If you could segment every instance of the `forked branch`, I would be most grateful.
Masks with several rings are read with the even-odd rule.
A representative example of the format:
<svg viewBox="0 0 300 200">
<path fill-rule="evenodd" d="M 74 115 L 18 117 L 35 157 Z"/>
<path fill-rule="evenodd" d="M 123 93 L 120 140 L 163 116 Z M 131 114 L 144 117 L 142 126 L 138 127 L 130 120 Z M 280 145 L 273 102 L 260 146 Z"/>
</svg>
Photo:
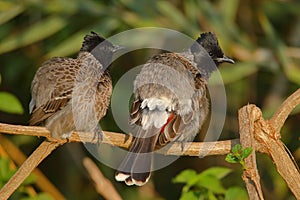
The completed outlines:
<svg viewBox="0 0 300 200">
<path fill-rule="evenodd" d="M 283 178 L 297 199 L 300 199 L 300 174 L 289 152 L 285 147 L 284 143 L 280 139 L 280 130 L 290 113 L 300 102 L 300 89 L 299 89 L 285 100 L 270 120 L 263 119 L 261 110 L 254 105 L 249 105 L 245 106 L 239 110 L 240 139 L 243 147 L 251 147 L 253 150 L 252 154 L 245 160 L 246 165 L 248 169 L 244 171 L 243 176 L 248 192 L 250 199 L 263 199 L 260 183 L 260 177 L 257 170 L 255 152 L 258 151 L 265 153 L 272 159 L 279 173 Z"/>
</svg>

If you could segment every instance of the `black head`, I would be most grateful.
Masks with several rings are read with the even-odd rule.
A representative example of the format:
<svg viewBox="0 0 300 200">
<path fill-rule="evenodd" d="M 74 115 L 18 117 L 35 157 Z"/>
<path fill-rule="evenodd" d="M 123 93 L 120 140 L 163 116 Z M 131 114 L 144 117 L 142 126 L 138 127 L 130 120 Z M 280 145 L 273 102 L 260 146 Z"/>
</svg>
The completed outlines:
<svg viewBox="0 0 300 200">
<path fill-rule="evenodd" d="M 106 39 L 96 33 L 92 31 L 91 34 L 92 35 L 87 35 L 84 37 L 84 41 L 80 50 L 81 51 L 86 51 L 90 52 L 101 43 L 105 41 L 108 44 L 104 44 L 105 46 L 109 46 L 113 47 L 113 45 L 109 42 L 105 40 Z"/>
<path fill-rule="evenodd" d="M 80 50 L 82 52 L 88 52 L 92 53 L 95 58 L 106 67 L 110 64 L 113 55 L 117 50 L 122 49 L 122 47 L 115 45 L 114 45 L 103 37 L 92 31 L 91 34 L 92 35 L 86 35 L 84 38 L 84 40 L 82 46 Z"/>
<path fill-rule="evenodd" d="M 199 44 L 207 51 L 209 55 L 213 60 L 217 66 L 222 63 L 224 62 L 228 62 L 229 63 L 234 64 L 234 61 L 226 56 L 225 55 L 220 47 L 218 43 L 218 40 L 215 34 L 211 32 L 204 32 L 206 33 L 202 33 L 198 39 L 196 40 L 198 44 Z M 193 54 L 200 50 L 199 46 L 196 44 L 194 44 L 191 48 L 191 50 Z"/>
</svg>

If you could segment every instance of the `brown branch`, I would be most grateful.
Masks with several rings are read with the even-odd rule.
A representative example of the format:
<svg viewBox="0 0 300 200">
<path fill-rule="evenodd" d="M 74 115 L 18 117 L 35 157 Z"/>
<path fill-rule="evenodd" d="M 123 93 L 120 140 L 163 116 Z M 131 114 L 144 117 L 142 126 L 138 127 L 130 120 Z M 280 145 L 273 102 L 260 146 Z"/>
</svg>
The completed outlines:
<svg viewBox="0 0 300 200">
<path fill-rule="evenodd" d="M 239 123 L 239 129 L 241 145 L 244 147 L 251 147 L 253 150 L 251 154 L 248 158 L 245 159 L 245 164 L 247 167 L 247 169 L 243 171 L 243 173 L 242 177 L 246 185 L 247 191 L 248 191 L 248 195 L 250 200 L 262 200 L 264 199 L 260 183 L 260 177 L 257 169 L 256 158 L 255 150 L 254 127 L 254 119 L 255 119 L 253 115 L 252 109 L 251 109 L 253 105 L 249 105 L 244 107 L 240 109 L 238 113 Z"/>
<path fill-rule="evenodd" d="M 197 156 L 201 156 L 204 150 L 210 149 L 209 150 L 206 155 L 224 155 L 229 153 L 233 145 L 239 143 L 239 139 L 230 140 L 211 142 L 199 142 L 185 143 L 182 151 L 181 147 L 181 143 L 174 143 L 168 150 L 160 151 L 159 152 L 164 154 L 171 155 Z M 46 128 L 42 127 L 30 126 L 12 125 L 8 124 L 0 123 L 0 133 L 12 134 L 27 135 L 33 136 L 46 137 L 48 141 L 59 142 L 67 142 L 66 140 L 58 140 L 51 137 L 50 132 Z M 103 131 L 103 140 L 101 143 L 109 144 L 113 146 L 128 148 L 132 140 L 132 136 L 124 134 L 118 133 L 113 132 Z M 83 132 L 75 132 L 68 140 L 68 142 L 87 142 L 98 144 L 97 138 L 95 138 L 93 133 Z"/>
<path fill-rule="evenodd" d="M 122 199 L 116 190 L 111 182 L 105 177 L 104 176 L 97 166 L 90 158 L 87 157 L 83 159 L 83 163 L 95 185 L 96 191 L 106 199 L 113 200 L 120 200 Z"/>
<path fill-rule="evenodd" d="M 300 199 L 300 176 L 299 171 L 298 171 L 285 148 L 283 143 L 279 140 L 274 140 L 273 138 L 269 137 L 265 137 L 265 133 L 264 135 L 259 135 L 260 138 L 262 142 L 264 142 L 269 150 L 269 154 L 275 165 L 279 173 L 283 178 L 294 195 L 295 195 L 296 199 Z"/>
<path fill-rule="evenodd" d="M 45 127 L 33 126 L 28 126 L 14 125 L 2 123 L 0 123 L 0 133 L 12 134 L 17 135 L 25 135 L 30 136 L 45 137 L 48 141 L 59 142 L 67 142 L 67 140 L 60 140 L 52 137 L 50 133 Z M 131 143 L 132 138 L 124 134 L 115 133 L 113 132 L 103 131 L 104 134 L 103 143 L 111 144 L 111 145 L 123 147 L 128 148 L 130 143 Z M 81 133 L 74 132 L 70 138 L 69 137 L 68 142 L 82 142 L 86 143 L 87 142 L 94 143 L 98 143 L 98 139 L 96 137 L 95 138 L 93 133 L 85 133 L 81 132 Z"/>
<path fill-rule="evenodd" d="M 270 120 L 270 122 L 273 126 L 276 132 L 276 133 L 280 134 L 279 133 L 282 127 L 289 115 L 296 106 L 300 104 L 300 89 L 299 89 L 296 91 L 285 100 L 277 110 Z M 279 138 L 280 138 L 280 135 L 277 135 L 274 137 Z"/>
<path fill-rule="evenodd" d="M 275 124 L 272 124 L 272 121 L 266 121 L 262 118 L 262 114 L 259 108 L 253 106 L 253 110 L 256 114 L 256 120 L 255 127 L 256 131 L 255 138 L 257 142 L 263 144 L 268 150 L 268 154 L 271 158 L 275 165 L 279 173 L 283 178 L 294 195 L 295 195 L 296 199 L 300 199 L 300 174 L 296 165 L 291 157 L 284 144 L 276 135 L 280 135 L 281 134 L 274 129 Z M 297 95 L 300 95 L 299 91 Z"/>
<path fill-rule="evenodd" d="M 229 140 L 210 142 L 188 142 L 184 143 L 183 148 L 181 143 L 175 142 L 169 149 L 165 150 L 159 150 L 158 153 L 161 153 L 167 155 L 188 156 L 195 156 L 199 157 L 217 155 L 225 155 L 229 153 L 230 153 L 231 149 L 235 144 L 239 144 L 241 140 L 237 139 L 231 139 L 233 140 Z"/>
<path fill-rule="evenodd" d="M 58 147 L 58 146 L 63 144 L 63 142 L 56 142 L 44 141 L 28 158 L 22 165 L 9 181 L 2 187 L 0 191 L 0 195 L 1 199 L 8 199 L 12 194 L 21 184 L 40 163 L 41 162 L 54 150 Z"/>
<path fill-rule="evenodd" d="M 35 184 L 43 191 L 50 194 L 54 199 L 61 200 L 66 198 L 57 190 L 57 189 L 47 178 L 38 168 L 37 168 L 33 170 L 33 174 L 37 177 L 37 180 Z M 8 139 L 2 135 L 0 133 L 0 144 L 6 151 L 8 155 L 14 162 L 15 163 L 20 166 L 27 159 L 26 155 L 22 152 Z"/>
<path fill-rule="evenodd" d="M 7 140 L 4 136 L 0 137 L 0 143 L 1 141 L 0 148 L 0 157 L 2 157 L 8 159 L 13 162 L 8 163 L 11 170 L 17 170 L 17 166 L 15 161 L 10 157 L 11 151 L 10 153 L 10 149 L 7 149 L 4 145 L 3 147 L 2 142 L 3 140 L 1 139 L 5 138 Z M 26 185 L 24 189 L 25 189 L 29 196 L 36 196 L 37 192 L 36 191 L 33 187 L 32 185 L 28 185 L 28 186 Z"/>
<path fill-rule="evenodd" d="M 49 131 L 43 127 L 12 125 L 8 124 L 0 123 L 0 133 L 36 136 L 41 137 L 45 137 L 47 140 L 42 143 L 31 155 L 23 164 L 16 173 L 4 186 L 0 191 L 0 197 L 9 197 L 20 185 L 39 164 L 44 159 L 54 150 L 59 146 L 67 142 L 88 142 L 97 144 L 98 142 L 97 138 L 95 138 L 93 133 L 83 132 L 74 132 L 71 137 L 67 140 L 59 139 L 52 138 Z M 203 152 L 205 152 L 205 155 L 224 155 L 230 152 L 232 146 L 240 142 L 237 138 L 233 140 L 230 140 L 213 142 L 203 143 L 199 142 L 191 143 L 185 143 L 182 152 L 182 147 L 181 143 L 174 143 L 169 149 L 165 151 L 161 150 L 160 153 L 171 155 L 203 156 Z M 100 142 L 116 146 L 128 148 L 132 140 L 132 136 L 130 136 L 123 134 L 105 131 L 103 131 L 103 140 Z"/>
<path fill-rule="evenodd" d="M 248 131 L 254 130 L 254 141 L 251 137 L 251 142 L 246 143 L 245 145 L 248 145 L 253 148 L 254 151 L 258 151 L 257 146 L 264 150 L 261 152 L 267 153 L 274 163 L 279 173 L 283 178 L 286 182 L 288 186 L 297 199 L 300 199 L 300 176 L 299 172 L 297 168 L 286 149 L 283 143 L 281 142 L 280 137 L 276 136 L 281 134 L 274 128 L 273 120 L 268 121 L 263 119 L 262 114 L 260 109 L 254 105 L 249 105 L 240 109 L 244 117 L 238 119 L 243 121 L 246 123 L 250 123 L 249 125 L 240 123 L 240 125 L 247 129 L 240 132 L 241 136 L 241 140 L 242 146 L 244 143 L 244 138 L 248 136 L 242 136 L 242 134 L 252 134 Z M 253 155 L 244 161 L 248 161 L 246 165 L 251 169 L 245 182 L 248 184 L 248 180 L 252 180 L 254 178 L 253 182 L 256 190 L 260 188 L 256 164 L 253 159 Z M 251 189 L 247 187 L 249 194 L 253 192 L 253 188 Z M 285 118 L 285 114 L 279 114 L 281 119 Z M 280 111 L 276 113 L 283 113 L 286 111 Z M 287 104 L 290 106 L 292 104 Z M 300 95 L 300 93 L 297 94 Z"/>
<path fill-rule="evenodd" d="M 289 114 L 300 102 L 300 89 L 299 89 L 286 99 L 278 109 L 270 120 L 264 120 L 260 109 L 254 105 L 247 105 L 239 110 L 240 139 L 243 147 L 250 147 L 254 150 L 250 156 L 244 161 L 248 169 L 243 172 L 243 178 L 246 184 L 250 200 L 251 199 L 263 199 L 260 183 L 260 179 L 257 168 L 256 163 L 255 151 L 259 151 L 268 154 L 271 158 L 276 166 L 277 170 L 286 182 L 288 186 L 298 200 L 300 197 L 300 174 L 298 169 L 285 146 L 280 139 L 280 131 Z"/>
</svg>

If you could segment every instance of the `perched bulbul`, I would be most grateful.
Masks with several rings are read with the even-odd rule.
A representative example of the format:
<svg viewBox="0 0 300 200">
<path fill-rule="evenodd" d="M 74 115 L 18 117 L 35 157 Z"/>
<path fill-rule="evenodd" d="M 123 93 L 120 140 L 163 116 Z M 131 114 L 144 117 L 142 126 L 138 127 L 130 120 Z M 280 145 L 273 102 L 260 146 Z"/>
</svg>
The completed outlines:
<svg viewBox="0 0 300 200">
<path fill-rule="evenodd" d="M 204 122 L 208 113 L 209 103 L 206 94 L 206 90 L 207 82 L 212 72 L 217 69 L 216 66 L 224 62 L 234 63 L 234 61 L 225 56 L 214 33 L 208 32 L 202 34 L 188 50 L 181 53 L 162 53 L 151 58 L 143 67 L 134 82 L 134 100 L 131 108 L 130 119 L 130 123 L 137 128 L 137 132 L 134 138 L 128 153 L 118 169 L 115 177 L 117 181 L 124 181 L 128 185 L 135 185 L 142 186 L 149 180 L 151 171 L 152 155 L 154 150 L 165 146 L 172 141 L 182 141 L 180 142 L 192 141 Z"/>
<path fill-rule="evenodd" d="M 112 83 L 108 67 L 112 60 L 113 53 L 120 48 L 112 44 L 101 36 L 91 31 L 91 35 L 86 35 L 79 53 L 76 59 L 63 57 L 55 57 L 50 59 L 43 63 L 36 73 L 32 82 L 31 88 L 32 98 L 30 104 L 30 109 L 31 117 L 29 123 L 31 125 L 44 125 L 51 133 L 54 138 L 69 138 L 73 130 L 82 131 L 95 131 L 99 121 L 106 113 L 112 92 Z"/>
</svg>

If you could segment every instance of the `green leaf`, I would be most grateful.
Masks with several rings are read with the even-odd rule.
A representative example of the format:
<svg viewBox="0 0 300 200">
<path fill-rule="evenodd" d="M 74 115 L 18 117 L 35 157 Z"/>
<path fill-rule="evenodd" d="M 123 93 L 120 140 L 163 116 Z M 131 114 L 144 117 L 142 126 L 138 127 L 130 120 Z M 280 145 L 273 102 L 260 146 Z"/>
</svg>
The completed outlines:
<svg viewBox="0 0 300 200">
<path fill-rule="evenodd" d="M 227 162 L 232 163 L 239 163 L 239 159 L 232 153 L 231 153 L 227 154 L 227 155 L 225 159 Z"/>
<path fill-rule="evenodd" d="M 207 175 L 211 175 L 217 177 L 219 179 L 221 179 L 227 175 L 231 172 L 232 172 L 232 169 L 224 167 L 212 167 L 202 172 L 201 174 Z"/>
<path fill-rule="evenodd" d="M 46 38 L 62 29 L 63 28 L 67 25 L 67 21 L 64 19 L 60 17 L 55 16 L 51 16 L 38 22 L 37 23 L 30 26 L 25 30 L 21 32 L 20 32 L 16 35 L 12 35 L 7 38 L 3 38 L 2 43 L 0 43 L 0 54 L 5 53 L 36 42 Z"/>
<path fill-rule="evenodd" d="M 207 193 L 208 197 L 209 200 L 218 200 L 214 193 L 213 192 L 209 190 Z"/>
<path fill-rule="evenodd" d="M 6 182 L 6 177 L 9 171 L 10 171 L 9 168 L 9 160 L 4 158 L 0 157 L 0 180 L 4 182 L 5 180 Z"/>
<path fill-rule="evenodd" d="M 203 187 L 213 192 L 218 194 L 222 194 L 225 193 L 225 190 L 221 183 L 220 179 L 217 178 L 217 177 L 207 174 L 199 174 L 198 177 L 197 186 L 199 187 Z"/>
<path fill-rule="evenodd" d="M 12 177 L 16 170 L 14 170 L 10 169 L 10 163 L 11 161 L 9 159 L 1 157 L 0 160 L 0 182 L 6 182 Z"/>
<path fill-rule="evenodd" d="M 25 8 L 22 4 L 18 4 L 9 2 L 0 2 L 1 9 L 0 16 L 0 25 L 3 24 L 12 19 L 21 13 L 25 10 Z M 7 8 L 3 10 L 3 4 L 6 4 Z"/>
<path fill-rule="evenodd" d="M 246 149 L 243 149 L 242 153 L 242 157 L 243 159 L 248 157 L 252 152 L 252 148 L 248 147 L 244 148 Z"/>
<path fill-rule="evenodd" d="M 198 200 L 199 197 L 192 191 L 190 191 L 186 192 L 182 193 L 182 194 L 180 198 L 180 200 Z"/>
<path fill-rule="evenodd" d="M 244 159 L 248 157 L 251 153 L 253 148 L 247 147 L 244 149 L 241 148 L 243 147 L 239 144 L 237 144 L 233 147 L 232 148 L 232 153 L 227 154 L 226 158 L 224 159 L 228 162 L 233 163 L 239 163 L 243 166 L 242 167 L 244 170 L 248 168 L 247 167 L 245 164 Z"/>
<path fill-rule="evenodd" d="M 244 188 L 238 187 L 230 187 L 225 193 L 225 200 L 242 200 L 240 199 L 246 200 L 248 199 L 248 195 Z"/>
<path fill-rule="evenodd" d="M 242 151 L 242 146 L 239 144 L 237 144 L 233 146 L 231 151 L 236 154 L 236 153 L 240 153 L 241 149 Z"/>
<path fill-rule="evenodd" d="M 23 109 L 23 108 L 19 100 L 13 95 L 9 93 L 5 92 L 0 92 L 0 110 L 9 113 L 18 114 L 22 114 L 24 112 Z"/>
<path fill-rule="evenodd" d="M 183 171 L 174 178 L 173 178 L 172 182 L 175 183 L 187 183 L 192 179 L 197 176 L 197 175 L 196 171 L 191 169 L 188 169 Z"/>
</svg>

